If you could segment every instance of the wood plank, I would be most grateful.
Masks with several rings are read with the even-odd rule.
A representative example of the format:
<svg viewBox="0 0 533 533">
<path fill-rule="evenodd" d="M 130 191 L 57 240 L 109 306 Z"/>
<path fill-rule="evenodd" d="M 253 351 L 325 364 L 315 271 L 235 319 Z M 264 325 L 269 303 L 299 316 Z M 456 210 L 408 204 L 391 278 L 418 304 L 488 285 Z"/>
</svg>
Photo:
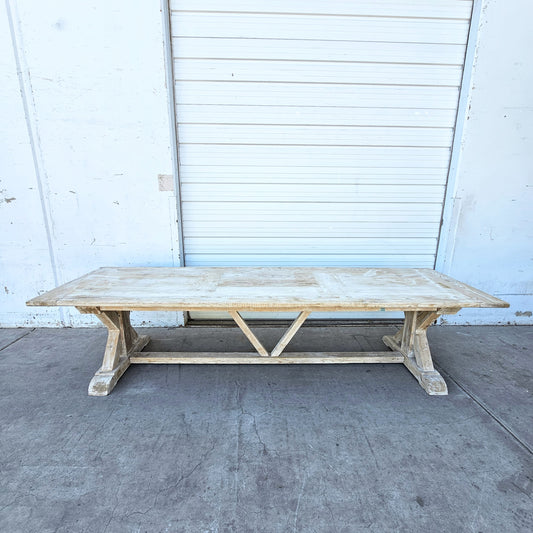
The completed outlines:
<svg viewBox="0 0 533 533">
<path fill-rule="evenodd" d="M 470 307 L 509 307 L 506 302 L 429 269 L 404 268 L 273 267 L 136 267 L 132 268 L 102 268 L 28 301 L 28 305 L 44 306 L 65 305 L 80 307 L 98 307 L 103 310 L 155 310 L 298 311 L 432 311 Z"/>
<path fill-rule="evenodd" d="M 250 329 L 238 311 L 229 311 L 229 313 L 242 331 L 256 349 L 260 356 L 265 357 L 269 356 L 268 352 Z"/>
<path fill-rule="evenodd" d="M 137 352 L 132 354 L 130 358 L 130 364 L 255 364 L 332 364 L 355 363 L 404 363 L 404 358 L 401 353 L 393 351 L 386 351 L 382 352 L 291 352 L 275 357 L 262 357 L 253 352 Z"/>
<path fill-rule="evenodd" d="M 480 290 L 448 276 L 437 271 L 433 271 L 432 278 L 438 283 L 442 283 L 447 287 L 461 292 L 462 294 L 467 295 L 484 302 L 485 305 L 479 307 L 509 307 L 509 304 L 505 303 L 507 305 L 502 305 L 502 300 Z M 456 309 L 451 311 L 453 314 L 459 311 Z"/>
<path fill-rule="evenodd" d="M 293 337 L 310 314 L 311 313 L 307 311 L 305 311 L 300 313 L 289 328 L 282 337 L 271 353 L 271 357 L 276 357 L 280 356 L 284 349 L 288 344 Z"/>
</svg>

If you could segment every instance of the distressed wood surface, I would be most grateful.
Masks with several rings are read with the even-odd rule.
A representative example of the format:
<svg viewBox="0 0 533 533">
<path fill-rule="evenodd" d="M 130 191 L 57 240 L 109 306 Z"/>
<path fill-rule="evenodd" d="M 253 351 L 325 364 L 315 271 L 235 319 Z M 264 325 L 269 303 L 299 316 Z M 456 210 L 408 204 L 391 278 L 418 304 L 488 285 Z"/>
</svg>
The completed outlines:
<svg viewBox="0 0 533 533">
<path fill-rule="evenodd" d="M 145 363 L 154 364 L 330 364 L 363 363 L 404 363 L 404 356 L 399 351 L 384 351 L 382 352 L 290 352 L 273 357 L 262 357 L 253 352 L 135 352 L 130 357 L 130 364 L 141 364 Z"/>
<path fill-rule="evenodd" d="M 465 307 L 509 307 L 506 302 L 430 269 L 398 268 L 278 267 L 146 267 L 118 268 L 109 267 L 99 269 L 30 300 L 27 304 L 33 306 L 60 306 L 97 307 L 103 310 L 193 310 L 320 311 L 373 311 L 380 310 L 413 311 L 422 310 L 433 311 L 446 308 L 457 309 Z"/>
<path fill-rule="evenodd" d="M 299 329 L 309 315 L 310 313 L 307 311 L 302 311 L 298 316 L 291 325 L 274 348 L 271 353 L 271 357 L 279 357 L 287 345 Z"/>
<path fill-rule="evenodd" d="M 250 341 L 256 349 L 260 356 L 265 357 L 269 356 L 268 352 L 250 329 L 238 311 L 230 311 L 230 314 L 234 320 L 241 330 Z"/>
<path fill-rule="evenodd" d="M 147 335 L 138 335 L 130 323 L 129 311 L 100 311 L 96 309 L 81 310 L 81 312 L 93 312 L 108 329 L 108 337 L 104 354 L 102 365 L 91 380 L 88 390 L 88 394 L 94 396 L 104 396 L 109 394 L 130 364 L 130 355 L 144 348 L 150 340 Z"/>
<path fill-rule="evenodd" d="M 27 305 L 73 305 L 83 313 L 94 313 L 108 329 L 108 339 L 101 368 L 96 373 L 89 386 L 89 395 L 101 396 L 108 395 L 131 363 L 182 364 L 307 364 L 342 363 L 403 363 L 429 395 L 447 395 L 447 384 L 434 367 L 426 335 L 427 328 L 442 314 L 458 312 L 462 307 L 508 307 L 507 303 L 481 291 L 430 269 L 281 267 L 184 267 L 178 268 L 146 267 L 142 268 L 102 268 L 30 300 Z M 129 321 L 130 310 L 227 310 L 258 353 L 158 352 L 140 352 L 150 339 L 136 333 Z M 383 337 L 383 341 L 394 352 L 306 352 L 281 354 L 312 311 L 336 311 L 340 310 L 401 310 L 406 314 L 403 328 L 395 334 Z M 299 311 L 298 316 L 269 354 L 240 315 L 242 310 Z"/>
<path fill-rule="evenodd" d="M 387 346 L 403 355 L 403 363 L 429 395 L 447 395 L 448 391 L 446 383 L 440 374 L 434 367 L 426 333 L 428 327 L 439 317 L 441 313 L 431 312 L 418 312 L 405 312 L 405 318 L 403 328 L 394 335 L 387 335 L 383 337 L 383 341 Z"/>
</svg>

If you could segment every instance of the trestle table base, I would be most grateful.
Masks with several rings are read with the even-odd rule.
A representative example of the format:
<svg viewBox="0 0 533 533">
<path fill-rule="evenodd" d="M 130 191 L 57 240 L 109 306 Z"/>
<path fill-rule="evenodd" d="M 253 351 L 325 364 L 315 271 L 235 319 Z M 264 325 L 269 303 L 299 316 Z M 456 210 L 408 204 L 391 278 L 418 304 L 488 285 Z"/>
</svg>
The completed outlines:
<svg viewBox="0 0 533 533">
<path fill-rule="evenodd" d="M 110 393 L 130 364 L 336 364 L 359 363 L 403 363 L 429 395 L 444 395 L 448 393 L 446 383 L 440 374 L 435 370 L 427 341 L 426 330 L 443 312 L 450 313 L 457 311 L 448 309 L 439 311 L 405 312 L 404 326 L 394 335 L 383 336 L 383 342 L 394 351 L 358 352 L 296 352 L 282 353 L 285 348 L 309 315 L 309 311 L 302 311 L 287 330 L 270 354 L 248 326 L 238 311 L 228 310 L 231 316 L 255 348 L 257 352 L 142 352 L 150 340 L 148 336 L 138 334 L 131 325 L 128 311 L 112 311 L 86 307 L 77 309 L 83 313 L 91 313 L 98 317 L 108 329 L 108 337 L 102 365 L 90 382 L 88 393 L 92 396 L 104 396 Z"/>
</svg>

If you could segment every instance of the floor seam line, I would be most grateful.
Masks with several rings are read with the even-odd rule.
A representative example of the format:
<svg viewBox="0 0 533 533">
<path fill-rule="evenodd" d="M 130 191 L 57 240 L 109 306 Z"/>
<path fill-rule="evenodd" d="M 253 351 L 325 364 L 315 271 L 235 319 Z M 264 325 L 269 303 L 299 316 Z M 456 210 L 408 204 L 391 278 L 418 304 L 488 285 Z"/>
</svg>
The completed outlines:
<svg viewBox="0 0 533 533">
<path fill-rule="evenodd" d="M 23 338 L 35 331 L 36 328 L 34 328 L 32 329 L 23 335 L 14 340 L 1 348 L 0 347 L 0 352 L 11 346 Z"/>
<path fill-rule="evenodd" d="M 523 447 L 531 454 L 533 454 L 531 447 L 517 436 L 510 427 L 507 426 L 503 421 L 499 419 L 497 415 L 472 393 L 467 389 L 465 385 L 455 378 L 447 371 L 443 369 L 440 365 L 434 364 L 437 370 L 446 376 L 446 378 L 452 381 L 464 392 L 499 425 Z"/>
</svg>

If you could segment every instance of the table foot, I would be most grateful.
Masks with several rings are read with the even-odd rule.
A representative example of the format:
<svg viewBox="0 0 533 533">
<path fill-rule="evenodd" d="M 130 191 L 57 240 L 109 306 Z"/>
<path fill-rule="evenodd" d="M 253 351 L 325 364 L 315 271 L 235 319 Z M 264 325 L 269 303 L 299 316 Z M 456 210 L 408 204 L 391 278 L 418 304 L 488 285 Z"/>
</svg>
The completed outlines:
<svg viewBox="0 0 533 533">
<path fill-rule="evenodd" d="M 112 391 L 120 378 L 130 365 L 129 357 L 122 357 L 116 368 L 110 371 L 106 371 L 98 370 L 89 383 L 88 392 L 89 396 L 106 396 Z"/>
<path fill-rule="evenodd" d="M 383 337 L 383 342 L 390 348 L 401 353 L 404 358 L 403 362 L 406 367 L 417 380 L 424 390 L 430 395 L 447 395 L 448 391 L 446 383 L 439 372 L 435 370 L 428 344 L 426 330 L 441 314 L 437 312 L 406 312 L 404 324 L 401 330 L 394 335 L 387 335 Z"/>
<path fill-rule="evenodd" d="M 105 396 L 109 394 L 116 385 L 118 381 L 130 365 L 130 356 L 134 353 L 139 352 L 150 342 L 150 337 L 145 335 L 138 335 L 130 346 L 126 354 L 120 357 L 112 370 L 106 370 L 103 365 L 96 373 L 90 382 L 87 393 L 91 396 Z"/>
<path fill-rule="evenodd" d="M 132 353 L 141 351 L 148 343 L 150 339 L 147 335 L 139 335 L 130 324 L 130 311 L 104 311 L 98 308 L 77 308 L 81 313 L 93 314 L 108 328 L 108 336 L 102 365 L 89 384 L 88 394 L 92 396 L 106 396 L 112 391 L 120 378 L 130 365 L 130 357 Z"/>
</svg>

